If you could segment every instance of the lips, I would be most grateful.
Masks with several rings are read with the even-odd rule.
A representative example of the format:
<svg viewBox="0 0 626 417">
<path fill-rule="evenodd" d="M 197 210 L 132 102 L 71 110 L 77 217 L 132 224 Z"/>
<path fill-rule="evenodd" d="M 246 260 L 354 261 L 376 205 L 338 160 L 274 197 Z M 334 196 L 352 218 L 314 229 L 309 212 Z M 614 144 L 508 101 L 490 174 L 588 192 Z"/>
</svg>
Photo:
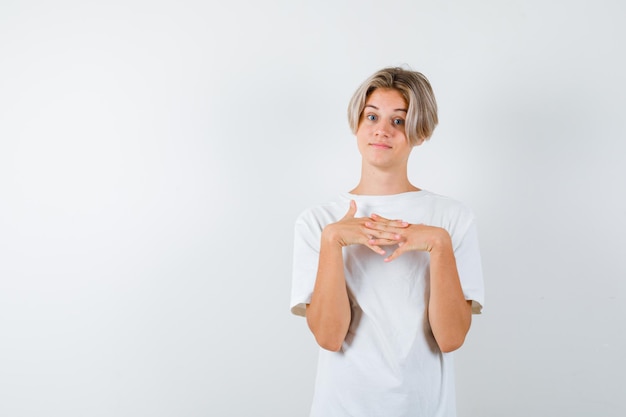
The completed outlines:
<svg viewBox="0 0 626 417">
<path fill-rule="evenodd" d="M 375 143 L 370 143 L 369 145 L 374 148 L 379 149 L 391 149 L 391 146 L 387 144 L 383 143 L 378 143 L 379 142 Z"/>
</svg>

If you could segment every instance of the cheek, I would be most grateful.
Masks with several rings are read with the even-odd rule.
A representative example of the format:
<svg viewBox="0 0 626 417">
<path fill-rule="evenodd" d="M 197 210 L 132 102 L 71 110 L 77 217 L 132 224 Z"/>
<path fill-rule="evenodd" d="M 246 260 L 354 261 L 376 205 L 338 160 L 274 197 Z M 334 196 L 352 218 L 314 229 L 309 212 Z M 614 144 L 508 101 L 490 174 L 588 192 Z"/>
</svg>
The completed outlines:
<svg viewBox="0 0 626 417">
<path fill-rule="evenodd" d="M 358 143 L 365 142 L 368 135 L 367 134 L 366 129 L 365 129 L 362 127 L 360 127 L 357 131 L 355 136 L 356 138 Z"/>
<path fill-rule="evenodd" d="M 361 154 L 365 148 L 366 149 L 368 141 L 364 135 L 358 135 L 356 138 L 356 144 L 358 149 Z"/>
</svg>

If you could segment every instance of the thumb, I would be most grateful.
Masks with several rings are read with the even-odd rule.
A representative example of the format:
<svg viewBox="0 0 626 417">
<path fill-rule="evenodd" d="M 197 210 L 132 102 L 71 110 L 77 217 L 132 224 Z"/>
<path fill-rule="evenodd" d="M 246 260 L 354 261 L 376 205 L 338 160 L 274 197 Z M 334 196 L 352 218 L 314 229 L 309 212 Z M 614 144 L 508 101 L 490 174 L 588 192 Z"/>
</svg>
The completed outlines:
<svg viewBox="0 0 626 417">
<path fill-rule="evenodd" d="M 348 210 L 348 211 L 344 217 L 345 218 L 354 218 L 355 215 L 357 210 L 356 202 L 353 200 L 350 201 L 350 206 Z"/>
</svg>

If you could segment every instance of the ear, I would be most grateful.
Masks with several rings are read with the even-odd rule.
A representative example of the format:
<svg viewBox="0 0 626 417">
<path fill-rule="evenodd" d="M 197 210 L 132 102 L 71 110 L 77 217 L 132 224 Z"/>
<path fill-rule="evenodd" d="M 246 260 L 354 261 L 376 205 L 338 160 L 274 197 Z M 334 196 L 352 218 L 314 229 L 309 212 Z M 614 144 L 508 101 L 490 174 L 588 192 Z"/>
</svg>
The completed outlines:
<svg viewBox="0 0 626 417">
<path fill-rule="evenodd" d="M 415 144 L 412 146 L 416 147 L 422 145 L 426 139 L 424 138 L 419 138 Z"/>
</svg>

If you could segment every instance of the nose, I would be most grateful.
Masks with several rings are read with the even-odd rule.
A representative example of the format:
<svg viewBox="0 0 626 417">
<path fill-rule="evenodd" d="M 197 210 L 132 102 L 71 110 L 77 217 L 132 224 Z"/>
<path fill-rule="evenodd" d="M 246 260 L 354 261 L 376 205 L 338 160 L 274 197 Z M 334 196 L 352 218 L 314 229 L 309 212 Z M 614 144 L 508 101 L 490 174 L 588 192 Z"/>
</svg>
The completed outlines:
<svg viewBox="0 0 626 417">
<path fill-rule="evenodd" d="M 376 136 L 380 136 L 387 137 L 389 136 L 389 127 L 384 123 L 379 123 L 376 128 L 375 133 Z"/>
</svg>

